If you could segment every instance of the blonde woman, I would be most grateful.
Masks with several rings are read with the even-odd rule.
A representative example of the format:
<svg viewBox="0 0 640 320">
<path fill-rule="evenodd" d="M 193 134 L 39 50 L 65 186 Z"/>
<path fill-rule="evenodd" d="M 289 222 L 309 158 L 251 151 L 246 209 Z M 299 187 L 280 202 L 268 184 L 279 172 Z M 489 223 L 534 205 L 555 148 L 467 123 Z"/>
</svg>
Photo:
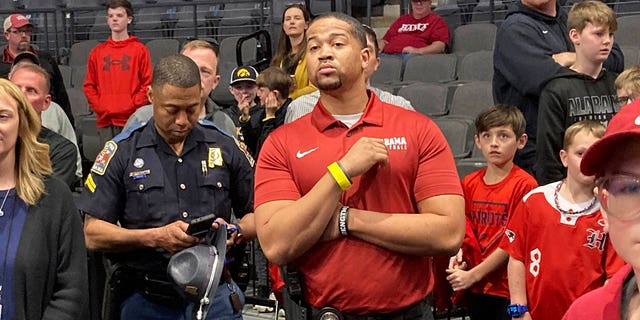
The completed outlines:
<svg viewBox="0 0 640 320">
<path fill-rule="evenodd" d="M 37 141 L 37 136 L 40 130 L 40 119 L 20 89 L 7 80 L 0 78 L 0 311 L 4 319 L 79 319 L 84 315 L 83 310 L 88 303 L 86 252 L 80 217 L 68 187 L 63 182 L 50 177 L 52 170 L 48 154 L 48 146 Z"/>
</svg>

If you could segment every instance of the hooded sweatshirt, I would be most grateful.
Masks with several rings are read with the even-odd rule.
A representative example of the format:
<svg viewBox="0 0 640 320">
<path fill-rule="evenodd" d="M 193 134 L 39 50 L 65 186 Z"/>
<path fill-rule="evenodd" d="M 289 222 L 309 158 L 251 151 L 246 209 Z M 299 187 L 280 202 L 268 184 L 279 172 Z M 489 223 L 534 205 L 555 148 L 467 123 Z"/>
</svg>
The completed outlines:
<svg viewBox="0 0 640 320">
<path fill-rule="evenodd" d="M 495 103 L 501 103 L 516 106 L 522 111 L 527 122 L 526 127 L 526 132 L 529 137 L 527 144 L 516 156 L 515 161 L 523 169 L 531 171 L 535 160 L 537 125 L 538 102 L 540 94 L 546 82 L 559 73 L 562 66 L 553 60 L 551 55 L 575 50 L 568 36 L 567 21 L 567 11 L 560 7 L 556 7 L 557 13 L 555 17 L 549 16 L 534 10 L 520 3 L 515 3 L 497 32 L 494 54 L 494 67 L 493 90 Z M 608 59 L 604 64 L 607 69 L 619 73 L 624 67 L 623 55 L 619 47 L 615 44 Z"/>
<path fill-rule="evenodd" d="M 151 84 L 152 67 L 149 51 L 134 35 L 126 39 L 121 41 L 114 41 L 110 36 L 107 41 L 96 46 L 91 52 L 88 60 L 86 77 L 83 89 L 90 106 L 95 112 L 97 116 L 97 128 L 103 128 L 112 125 L 123 127 L 127 120 L 136 109 L 149 103 L 146 94 L 147 87 Z"/>
<path fill-rule="evenodd" d="M 559 153 L 562 147 L 565 130 L 574 123 L 585 120 L 592 120 L 601 122 L 605 126 L 619 109 L 616 102 L 616 89 L 614 84 L 617 74 L 603 69 L 595 80 L 590 76 L 562 67 L 556 77 L 548 82 L 541 94 L 539 102 L 536 153 L 537 158 L 535 166 L 536 179 L 540 185 L 563 179 L 566 175 L 566 171 L 560 160 Z"/>
</svg>

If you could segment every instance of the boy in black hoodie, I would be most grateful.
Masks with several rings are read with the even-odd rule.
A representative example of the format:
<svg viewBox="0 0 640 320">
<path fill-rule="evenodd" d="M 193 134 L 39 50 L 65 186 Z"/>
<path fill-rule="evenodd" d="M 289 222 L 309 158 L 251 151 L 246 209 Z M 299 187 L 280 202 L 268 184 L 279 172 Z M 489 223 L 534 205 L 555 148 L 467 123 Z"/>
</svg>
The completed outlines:
<svg viewBox="0 0 640 320">
<path fill-rule="evenodd" d="M 541 92 L 545 85 L 563 66 L 567 67 L 573 65 L 576 59 L 573 45 L 569 38 L 567 27 L 567 13 L 565 9 L 559 6 L 556 0 L 520 0 L 512 7 L 497 32 L 494 54 L 494 68 L 493 89 L 495 104 L 507 104 L 517 106 L 523 113 L 527 122 L 526 131 L 529 139 L 525 147 L 517 152 L 514 162 L 523 169 L 531 173 L 535 162 L 538 104 Z M 604 65 L 609 71 L 620 72 L 624 69 L 624 60 L 622 52 L 618 46 L 614 45 L 612 51 Z"/>
<path fill-rule="evenodd" d="M 610 54 L 614 40 L 613 33 L 617 28 L 616 15 L 608 6 L 600 1 L 588 0 L 574 5 L 569 13 L 568 21 L 569 37 L 575 47 L 576 55 L 576 62 L 571 67 L 562 67 L 554 77 L 547 84 L 541 94 L 539 102 L 537 134 L 535 175 L 538 183 L 542 185 L 565 178 L 566 173 L 559 156 L 565 129 L 575 122 L 586 120 L 600 121 L 605 126 L 617 111 L 615 82 L 616 74 L 603 68 L 603 64 Z"/>
</svg>

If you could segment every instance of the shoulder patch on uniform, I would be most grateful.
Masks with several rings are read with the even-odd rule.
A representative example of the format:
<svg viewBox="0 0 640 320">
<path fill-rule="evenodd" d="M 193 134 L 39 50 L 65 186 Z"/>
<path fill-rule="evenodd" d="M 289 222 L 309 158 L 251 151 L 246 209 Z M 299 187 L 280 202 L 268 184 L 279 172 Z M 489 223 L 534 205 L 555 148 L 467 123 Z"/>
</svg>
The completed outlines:
<svg viewBox="0 0 640 320">
<path fill-rule="evenodd" d="M 116 151 L 118 146 L 113 140 L 106 142 L 104 147 L 98 155 L 92 167 L 91 171 L 99 175 L 104 175 L 109 163 Z"/>
<path fill-rule="evenodd" d="M 505 230 L 505 235 L 506 235 L 510 243 L 514 242 L 516 237 L 516 235 L 512 230 L 508 229 Z"/>
<path fill-rule="evenodd" d="M 243 153 L 247 159 L 251 167 L 254 167 L 255 163 L 255 161 L 249 152 L 247 148 L 246 144 L 242 143 L 237 139 L 234 137 L 232 137 L 237 146 Z"/>
</svg>

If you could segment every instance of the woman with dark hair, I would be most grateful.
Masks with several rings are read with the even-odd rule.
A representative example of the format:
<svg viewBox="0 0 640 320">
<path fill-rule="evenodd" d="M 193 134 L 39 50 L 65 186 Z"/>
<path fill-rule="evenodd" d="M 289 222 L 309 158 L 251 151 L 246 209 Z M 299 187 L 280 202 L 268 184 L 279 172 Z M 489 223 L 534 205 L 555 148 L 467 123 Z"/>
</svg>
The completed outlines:
<svg viewBox="0 0 640 320">
<path fill-rule="evenodd" d="M 7 80 L 0 78 L 0 267 L 0 312 L 3 319 L 80 319 L 87 314 L 82 313 L 88 302 L 88 287 L 86 255 L 81 219 L 69 189 L 63 182 L 51 177 L 52 169 L 47 145 L 36 141 L 41 127 L 39 117 L 19 88 Z"/>
<path fill-rule="evenodd" d="M 284 11 L 282 21 L 282 27 L 278 42 L 277 50 L 271 62 L 271 66 L 275 66 L 280 67 L 293 77 L 294 77 L 295 87 L 289 94 L 289 98 L 293 99 L 317 90 L 309 81 L 306 66 L 306 31 L 311 18 L 310 14 L 303 4 L 296 3 L 287 6 Z"/>
</svg>

